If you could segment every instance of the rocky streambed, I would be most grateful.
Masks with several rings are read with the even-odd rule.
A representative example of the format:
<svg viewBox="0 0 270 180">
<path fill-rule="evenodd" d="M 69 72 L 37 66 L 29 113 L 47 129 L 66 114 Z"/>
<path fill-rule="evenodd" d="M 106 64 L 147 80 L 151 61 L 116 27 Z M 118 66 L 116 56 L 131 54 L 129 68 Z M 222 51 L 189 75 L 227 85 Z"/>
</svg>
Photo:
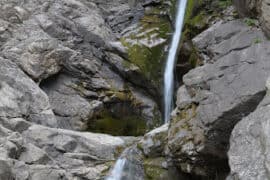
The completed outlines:
<svg viewBox="0 0 270 180">
<path fill-rule="evenodd" d="M 71 180 L 104 179 L 125 148 L 133 146 L 128 152 L 130 164 L 129 168 L 135 167 L 137 176 L 126 175 L 128 180 L 145 179 L 165 180 L 182 179 L 256 179 L 260 180 L 269 179 L 268 132 L 270 55 L 269 26 L 269 0 L 254 1 L 239 0 L 231 2 L 226 0 L 189 1 L 187 7 L 184 34 L 176 70 L 178 89 L 175 95 L 176 107 L 172 113 L 170 123 L 162 126 L 162 75 L 173 26 L 176 2 L 172 0 L 103 0 L 99 1 L 85 0 L 24 0 L 0 0 L 0 180 Z"/>
</svg>

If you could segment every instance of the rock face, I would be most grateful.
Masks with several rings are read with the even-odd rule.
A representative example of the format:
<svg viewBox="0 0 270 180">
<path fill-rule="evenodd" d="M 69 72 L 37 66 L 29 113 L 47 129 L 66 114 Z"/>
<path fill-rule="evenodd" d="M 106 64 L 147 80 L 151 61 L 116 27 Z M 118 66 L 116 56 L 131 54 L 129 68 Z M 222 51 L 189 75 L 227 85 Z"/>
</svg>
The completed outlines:
<svg viewBox="0 0 270 180">
<path fill-rule="evenodd" d="M 50 179 L 54 180 L 65 179 L 95 179 L 102 176 L 102 174 L 108 170 L 110 166 L 109 163 L 114 160 L 119 148 L 125 146 L 125 140 L 120 138 L 102 134 L 84 133 L 67 130 L 52 128 L 47 127 L 30 123 L 21 118 L 14 118 L 10 119 L 6 118 L 1 118 L 0 132 L 1 136 L 0 141 L 1 145 L 0 150 L 1 156 L 0 175 L 1 179 L 17 179 L 24 180 L 29 179 L 33 180 L 40 179 Z"/>
<path fill-rule="evenodd" d="M 239 15 L 244 16 L 253 16 L 253 17 L 257 16 L 258 12 L 259 12 L 260 6 L 259 8 L 260 5 L 263 0 L 233 0 L 233 2 L 235 6 L 239 13 Z"/>
<path fill-rule="evenodd" d="M 6 59 L 0 58 L 0 77 L 1 81 L 0 86 L 0 94 L 1 98 L 0 105 L 0 117 L 12 118 L 23 117 L 27 117 L 28 121 L 34 122 L 48 126 L 53 127 L 57 127 L 57 123 L 52 110 L 51 111 L 49 100 L 45 93 L 38 87 L 38 85 L 27 76 L 18 68 L 16 64 Z"/>
<path fill-rule="evenodd" d="M 270 1 L 268 0 L 235 0 L 233 1 L 236 6 L 238 11 L 241 16 L 245 16 L 258 17 L 261 23 L 262 27 L 262 28 L 268 37 L 270 37 L 270 4 L 269 6 Z"/>
<path fill-rule="evenodd" d="M 3 93 L 7 94 L 9 90 L 12 97 L 5 96 L 9 99 L 23 97 L 27 100 L 13 100 L 20 103 L 15 113 L 9 112 L 3 116 L 19 117 L 27 116 L 27 120 L 48 126 L 74 130 L 93 130 L 98 129 L 102 132 L 108 132 L 105 127 L 112 123 L 119 124 L 123 123 L 133 127 L 135 123 L 131 124 L 124 118 L 140 119 L 140 131 L 132 133 L 140 135 L 160 121 L 161 117 L 158 105 L 153 97 L 154 85 L 141 72 L 142 68 L 130 62 L 128 51 L 121 43 L 119 37 L 123 37 L 122 33 L 132 26 L 136 26 L 144 15 L 145 10 L 154 8 L 152 1 L 129 2 L 125 1 L 115 1 L 109 2 L 105 0 L 98 3 L 83 0 L 55 1 L 47 1 L 33 0 L 22 2 L 1 0 L 0 5 L 0 37 L 1 57 L 10 63 L 15 63 L 25 74 L 18 74 L 17 78 L 26 83 L 27 88 L 22 87 L 21 93 L 11 91 L 10 85 L 3 84 Z M 4 105 L 4 108 L 11 108 L 14 104 Z M 127 106 L 126 110 L 121 112 L 121 106 Z M 154 6 L 162 6 L 158 1 Z M 27 105 L 31 99 L 34 104 Z M 118 119 L 118 122 L 110 122 L 114 119 Z M 0 67 L 5 71 L 8 67 Z M 14 86 L 21 86 L 15 82 Z M 9 81 L 2 77 L 3 81 Z M 124 133 L 125 128 L 119 134 Z M 27 78 L 28 83 L 23 77 Z"/>
<path fill-rule="evenodd" d="M 268 55 L 270 51 L 270 43 L 259 28 L 248 26 L 240 20 L 225 22 L 219 22 L 193 39 L 194 44 L 204 59 L 205 65 L 194 69 L 183 77 L 184 85 L 179 89 L 178 93 L 177 108 L 175 109 L 169 130 L 168 143 L 171 155 L 175 160 L 176 165 L 181 168 L 184 172 L 193 173 L 204 176 L 210 176 L 215 172 L 224 171 L 228 171 L 226 154 L 229 147 L 229 140 L 231 132 L 236 123 L 256 109 L 257 106 L 263 98 L 266 92 L 265 83 L 270 71 L 270 63 L 268 60 Z"/>
<path fill-rule="evenodd" d="M 145 135 L 143 139 L 139 142 L 139 146 L 141 147 L 143 152 L 146 157 L 157 157 L 161 155 L 165 155 L 165 153 L 164 151 L 167 144 L 168 126 L 168 124 L 166 124 L 162 126 L 151 131 Z"/>
<path fill-rule="evenodd" d="M 130 53 L 121 38 L 127 35 L 132 30 L 142 27 L 142 17 L 145 21 L 143 25 L 152 24 L 152 20 L 145 18 L 147 12 L 151 14 L 157 9 L 172 6 L 169 2 L 146 0 L 135 1 L 119 0 L 103 0 L 98 2 L 85 0 L 66 0 L 52 1 L 35 0 L 19 1 L 0 0 L 0 144 L 0 179 L 36 180 L 83 179 L 101 179 L 108 171 L 110 167 L 124 147 L 135 140 L 131 137 L 123 138 L 108 135 L 83 132 L 78 131 L 106 132 L 115 135 L 142 135 L 152 127 L 160 123 L 161 115 L 159 108 L 159 99 L 156 95 L 158 88 L 150 76 L 146 76 L 142 71 L 146 64 L 151 65 L 147 60 L 140 62 L 140 66 L 130 60 Z M 151 37 L 152 40 L 160 39 L 153 43 L 149 49 L 161 44 L 165 46 L 169 35 L 169 29 L 162 31 L 167 38 Z M 171 27 L 167 12 L 158 12 L 160 17 Z M 148 30 L 152 26 L 147 26 L 141 33 L 149 34 Z M 148 46 L 147 39 L 143 38 L 140 42 Z M 161 61 L 161 57 L 155 56 L 155 60 Z M 154 35 L 160 29 L 154 29 Z M 154 67 L 158 66 L 163 67 L 156 63 Z"/>
<path fill-rule="evenodd" d="M 269 130 L 270 126 L 269 121 L 269 91 L 266 96 L 262 102 L 254 112 L 245 118 L 239 123 L 235 127 L 232 133 L 230 141 L 230 149 L 228 153 L 229 158 L 229 162 L 231 170 L 230 177 L 227 179 L 251 179 L 255 180 L 264 179 L 269 179 L 270 177 L 268 173 L 269 171 L 269 165 L 270 161 L 269 156 L 269 134 Z M 269 89 L 269 83 L 268 86 Z"/>
<path fill-rule="evenodd" d="M 185 38 L 193 37 L 192 42 L 188 39 L 184 39 L 183 49 L 190 51 L 179 57 L 187 57 L 189 65 L 179 64 L 184 72 L 199 64 L 196 59 L 200 59 L 201 66 L 189 71 L 183 78 L 183 83 L 177 93 L 176 108 L 173 112 L 171 122 L 145 134 L 151 128 L 160 124 L 161 116 L 160 86 L 164 59 L 170 34 L 173 29 L 172 16 L 175 1 L 169 0 L 85 0 L 0 0 L 0 180 L 71 180 L 102 179 L 106 177 L 113 164 L 126 146 L 135 145 L 123 152 L 121 158 L 126 158 L 123 177 L 130 179 L 189 179 L 195 177 L 222 179 L 232 170 L 227 179 L 269 179 L 269 133 L 270 123 L 268 119 L 270 100 L 269 96 L 270 50 L 270 41 L 265 37 L 270 35 L 270 0 L 245 0 L 233 1 L 240 15 L 258 19 L 235 20 L 232 6 L 221 13 L 228 12 L 229 16 L 211 19 L 214 13 L 208 18 L 199 16 L 210 11 L 212 5 L 222 6 L 216 0 L 208 7 L 199 0 L 189 1 L 187 16 L 192 19 L 186 25 L 197 32 L 185 32 Z M 205 12 L 194 13 L 196 8 L 200 9 L 205 6 Z M 144 138 L 122 137 L 126 135 L 140 136 L 144 134 Z M 198 35 L 195 35 L 212 23 L 211 27 Z M 93 132 L 100 132 L 112 134 L 108 135 Z"/>
</svg>

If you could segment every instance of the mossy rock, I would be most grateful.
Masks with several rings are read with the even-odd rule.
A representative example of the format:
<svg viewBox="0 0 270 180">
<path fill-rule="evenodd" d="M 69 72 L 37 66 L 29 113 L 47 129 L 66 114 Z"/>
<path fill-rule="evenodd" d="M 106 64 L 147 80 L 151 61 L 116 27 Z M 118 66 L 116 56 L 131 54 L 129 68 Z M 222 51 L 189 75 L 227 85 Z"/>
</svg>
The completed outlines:
<svg viewBox="0 0 270 180">
<path fill-rule="evenodd" d="M 144 162 L 145 178 L 147 180 L 164 180 L 169 179 L 169 175 L 168 168 L 167 170 L 164 166 L 165 163 L 166 165 L 166 159 L 162 157 L 158 158 L 150 159 L 145 159 Z"/>
<path fill-rule="evenodd" d="M 122 44 L 127 48 L 128 52 L 129 60 L 140 68 L 140 71 L 146 79 L 148 79 L 154 86 L 158 91 L 162 83 L 163 74 L 163 70 L 166 58 L 167 57 L 166 48 L 170 41 L 169 40 L 173 31 L 172 23 L 170 18 L 174 16 L 175 10 L 175 6 L 176 0 L 162 0 L 158 5 L 151 7 L 145 11 L 145 14 L 140 20 L 136 27 L 130 32 L 124 35 L 121 39 Z"/>
<path fill-rule="evenodd" d="M 183 75 L 189 71 L 189 70 L 202 64 L 202 62 L 198 52 L 192 43 L 192 39 L 203 31 L 208 28 L 212 21 L 219 18 L 221 12 L 229 6 L 233 5 L 232 4 L 231 0 L 189 0 L 187 6 L 185 17 L 185 25 L 183 30 L 183 34 L 181 40 L 180 52 L 177 64 L 178 69 L 177 70 L 177 78 L 181 81 Z M 186 48 L 185 44 L 189 44 L 189 49 Z"/>
<path fill-rule="evenodd" d="M 120 114 L 117 115 L 111 112 L 107 111 L 103 111 L 101 114 L 94 119 L 89 122 L 88 129 L 89 131 L 93 132 L 104 133 L 113 135 L 118 136 L 140 136 L 146 133 L 148 129 L 146 121 L 140 116 L 133 114 L 135 115 L 129 115 L 125 116 Z"/>
</svg>

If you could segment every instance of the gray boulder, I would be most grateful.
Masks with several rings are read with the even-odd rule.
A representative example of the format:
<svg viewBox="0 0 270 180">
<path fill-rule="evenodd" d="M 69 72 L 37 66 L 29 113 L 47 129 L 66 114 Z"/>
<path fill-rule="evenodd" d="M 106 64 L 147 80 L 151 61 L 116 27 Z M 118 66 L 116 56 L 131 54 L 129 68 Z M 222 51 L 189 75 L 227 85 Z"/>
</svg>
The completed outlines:
<svg viewBox="0 0 270 180">
<path fill-rule="evenodd" d="M 30 121 L 42 124 L 53 127 L 57 127 L 56 121 L 53 113 L 51 109 L 47 95 L 40 89 L 36 83 L 29 78 L 20 70 L 16 64 L 9 61 L 0 57 L 0 77 L 1 81 L 0 96 L 1 101 L 0 106 L 0 116 L 3 117 L 13 118 L 20 117 L 26 117 Z M 42 119 L 47 119 L 43 122 Z"/>
<path fill-rule="evenodd" d="M 241 16 L 248 16 L 246 15 L 252 16 L 256 16 L 259 11 L 259 4 L 260 4 L 262 0 L 259 1 L 255 0 L 233 0 L 233 2 L 236 8 Z"/>
<path fill-rule="evenodd" d="M 230 140 L 230 149 L 228 153 L 230 167 L 231 169 L 230 177 L 228 178 L 235 179 L 247 179 L 254 180 L 265 179 L 269 179 L 270 177 L 268 173 L 270 160 L 269 157 L 269 134 L 269 109 L 269 79 L 267 85 L 268 91 L 265 97 L 256 110 L 237 124 L 233 130 Z"/>
<path fill-rule="evenodd" d="M 270 36 L 270 15 L 269 17 L 270 4 L 269 6 L 270 1 L 268 0 L 233 0 L 233 2 L 237 9 L 239 13 L 242 17 L 249 16 L 253 17 L 254 18 L 258 18 L 260 21 L 262 28 L 268 37 Z"/>
<path fill-rule="evenodd" d="M 0 179 L 7 180 L 12 180 L 14 179 L 11 169 L 9 165 L 6 161 L 0 160 Z"/>
<path fill-rule="evenodd" d="M 141 147 L 143 152 L 146 157 L 155 157 L 164 156 L 165 154 L 165 147 L 167 143 L 168 129 L 168 124 L 166 124 L 162 126 L 151 131 L 145 135 L 141 141 L 140 141 L 138 146 Z"/>
<path fill-rule="evenodd" d="M 38 113 L 32 113 L 28 119 L 39 124 L 68 129 L 81 130 L 89 129 L 89 125 L 93 124 L 95 120 L 99 120 L 100 113 L 110 111 L 112 106 L 119 106 L 127 101 L 137 106 L 131 106 L 130 111 L 120 118 L 124 119 L 129 113 L 143 120 L 145 125 L 149 128 L 160 120 L 160 112 L 152 94 L 148 87 L 152 87 L 152 83 L 143 76 L 139 67 L 128 61 L 128 53 L 126 49 L 121 43 L 118 35 L 128 27 L 139 22 L 139 18 L 143 16 L 146 5 L 152 8 L 151 3 L 143 6 L 144 0 L 132 3 L 125 1 L 115 1 L 109 2 L 105 0 L 98 2 L 92 2 L 84 0 L 71 0 L 49 1 L 31 0 L 23 2 L 18 0 L 12 1 L 1 0 L 0 5 L 0 47 L 1 45 L 0 56 L 17 64 L 20 69 L 40 86 L 48 96 L 50 104 L 47 108 L 48 112 Z M 52 115 L 48 120 L 47 114 Z M 13 115 L 9 117 L 22 117 Z"/>
<path fill-rule="evenodd" d="M 205 51 L 208 56 L 204 62 L 212 62 L 196 68 L 184 76 L 183 80 L 184 84 L 179 91 L 177 103 L 178 107 L 174 111 L 169 130 L 168 144 L 171 155 L 177 165 L 185 172 L 192 173 L 204 176 L 209 176 L 229 171 L 227 164 L 227 151 L 229 147 L 229 140 L 231 132 L 236 123 L 256 109 L 257 106 L 263 98 L 266 92 L 265 83 L 270 71 L 270 63 L 268 60 L 268 56 L 270 44 L 259 29 L 248 27 L 240 21 L 235 21 L 212 27 L 193 39 L 202 55 Z M 223 31 L 227 25 L 230 31 Z M 206 47 L 203 42 L 208 42 Z M 211 37 L 208 33 L 213 32 Z"/>
<path fill-rule="evenodd" d="M 0 177 L 19 177 L 19 180 L 25 180 L 30 179 L 32 180 L 49 178 L 53 180 L 68 179 L 66 180 L 77 179 L 95 179 L 102 178 L 111 166 L 111 162 L 115 161 L 121 150 L 136 139 L 127 137 L 123 138 L 110 136 L 103 134 L 85 133 L 67 130 L 53 128 L 49 128 L 44 126 L 32 124 L 22 119 L 1 119 L 0 132 L 1 136 L 0 141 L 0 154 L 1 158 L 0 171 Z M 16 124 L 23 124 L 23 122 L 29 126 L 19 132 L 14 132 L 12 128 Z M 3 159 L 6 163 L 2 163 Z"/>
</svg>

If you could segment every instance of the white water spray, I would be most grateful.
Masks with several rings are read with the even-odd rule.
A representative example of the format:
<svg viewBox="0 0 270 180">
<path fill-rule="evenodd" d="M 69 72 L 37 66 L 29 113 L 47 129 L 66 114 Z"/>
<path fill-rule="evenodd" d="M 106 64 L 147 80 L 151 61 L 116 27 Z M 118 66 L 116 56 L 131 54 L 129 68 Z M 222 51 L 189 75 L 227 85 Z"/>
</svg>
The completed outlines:
<svg viewBox="0 0 270 180">
<path fill-rule="evenodd" d="M 174 31 L 172 42 L 170 47 L 165 69 L 164 78 L 164 108 L 165 106 L 164 115 L 165 123 L 167 123 L 170 119 L 170 115 L 172 107 L 173 92 L 174 86 L 174 71 L 176 56 L 178 51 L 179 45 L 181 38 L 182 31 L 184 23 L 184 19 L 187 2 L 187 0 L 179 0 L 178 8 L 175 26 L 175 33 Z"/>
<path fill-rule="evenodd" d="M 110 176 L 105 179 L 107 180 L 121 180 L 122 174 L 126 161 L 126 159 L 125 158 L 121 158 L 117 160 L 115 165 L 112 171 L 111 172 Z"/>
</svg>

